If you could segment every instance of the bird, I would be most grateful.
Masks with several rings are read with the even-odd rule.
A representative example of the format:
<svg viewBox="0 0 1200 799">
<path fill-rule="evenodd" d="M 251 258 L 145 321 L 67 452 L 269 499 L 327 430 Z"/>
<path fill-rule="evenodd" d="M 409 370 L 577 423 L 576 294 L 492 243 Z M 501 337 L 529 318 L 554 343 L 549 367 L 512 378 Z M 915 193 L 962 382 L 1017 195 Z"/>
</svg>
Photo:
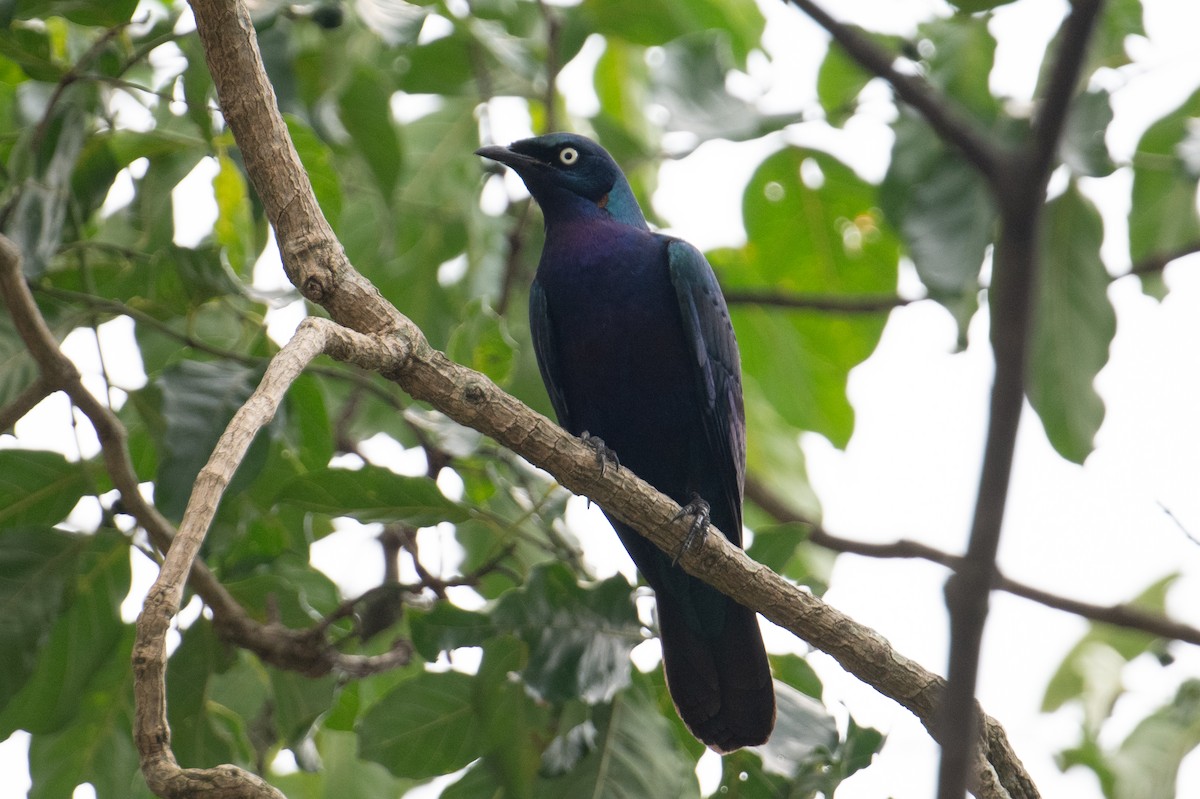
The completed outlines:
<svg viewBox="0 0 1200 799">
<path fill-rule="evenodd" d="M 630 470 L 681 505 L 703 533 L 710 521 L 740 548 L 746 443 L 739 353 L 727 306 L 712 268 L 700 251 L 685 241 L 651 230 L 624 173 L 606 150 L 585 136 L 559 132 L 481 148 L 475 154 L 510 167 L 522 180 L 544 215 L 545 241 L 528 301 L 531 336 L 541 375 L 560 426 L 596 448 L 599 456 Z M 611 515 L 609 520 L 645 581 L 654 590 L 665 677 L 677 713 L 694 737 L 720 754 L 765 743 L 773 730 L 776 712 L 774 686 L 756 614 L 680 568 L 675 559 Z"/>
</svg>

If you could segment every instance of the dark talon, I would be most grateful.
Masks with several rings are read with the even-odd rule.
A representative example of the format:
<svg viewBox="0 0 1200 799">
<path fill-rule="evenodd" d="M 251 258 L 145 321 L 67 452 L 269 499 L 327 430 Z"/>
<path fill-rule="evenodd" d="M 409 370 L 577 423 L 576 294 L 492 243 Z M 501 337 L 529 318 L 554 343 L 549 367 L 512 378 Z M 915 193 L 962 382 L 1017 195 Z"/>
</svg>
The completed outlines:
<svg viewBox="0 0 1200 799">
<path fill-rule="evenodd" d="M 580 438 L 583 444 L 594 450 L 597 464 L 599 468 L 601 476 L 604 476 L 607 464 L 611 461 L 619 470 L 620 462 L 616 452 L 607 446 L 604 441 L 600 437 L 592 435 L 586 430 L 581 433 Z"/>
<path fill-rule="evenodd" d="M 693 521 L 685 538 L 672 560 L 672 566 L 676 565 L 680 557 L 692 547 L 697 540 L 702 540 L 707 533 L 710 523 L 710 505 L 697 494 L 693 493 L 690 501 L 673 517 L 672 522 L 676 521 L 687 516 L 694 516 Z"/>
</svg>

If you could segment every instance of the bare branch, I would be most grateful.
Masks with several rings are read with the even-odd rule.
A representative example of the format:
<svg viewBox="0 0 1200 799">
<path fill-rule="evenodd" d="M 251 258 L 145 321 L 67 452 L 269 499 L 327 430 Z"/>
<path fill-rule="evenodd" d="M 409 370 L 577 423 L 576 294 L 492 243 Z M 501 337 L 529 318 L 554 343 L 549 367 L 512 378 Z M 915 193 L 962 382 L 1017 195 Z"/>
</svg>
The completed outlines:
<svg viewBox="0 0 1200 799">
<path fill-rule="evenodd" d="M 1071 98 L 1077 85 L 1088 40 L 1101 4 L 1099 0 L 1077 0 L 1062 27 L 1061 43 L 1049 85 L 1031 136 L 1012 165 L 994 184 L 1001 218 L 989 298 L 995 373 L 981 476 L 967 551 L 946 587 L 951 637 L 946 699 L 940 723 L 944 736 L 939 779 L 939 799 L 961 799 L 967 785 L 969 764 L 973 762 L 977 728 L 975 694 L 983 630 L 988 610 L 988 598 L 996 578 L 996 558 L 1009 487 L 1015 443 L 1024 399 L 1034 291 L 1038 273 L 1038 250 L 1045 191 Z"/>
<path fill-rule="evenodd" d="M 876 313 L 889 311 L 894 308 L 902 307 L 917 301 L 889 294 L 869 295 L 782 294 L 774 291 L 732 290 L 724 292 L 728 305 L 755 305 L 836 313 Z"/>
<path fill-rule="evenodd" d="M 1101 606 L 1050 593 L 1011 579 L 997 572 L 993 588 L 1036 602 L 1050 608 L 1074 614 L 1092 621 L 1140 631 L 1163 638 L 1200 646 L 1200 629 L 1176 621 L 1131 605 L 1123 604 Z M 745 496 L 780 523 L 797 523 L 810 527 L 809 542 L 837 552 L 875 558 L 920 559 L 954 570 L 960 567 L 963 558 L 917 541 L 902 539 L 886 543 L 865 542 L 834 535 L 818 523 L 795 513 L 756 480 L 748 479 Z"/>
</svg>

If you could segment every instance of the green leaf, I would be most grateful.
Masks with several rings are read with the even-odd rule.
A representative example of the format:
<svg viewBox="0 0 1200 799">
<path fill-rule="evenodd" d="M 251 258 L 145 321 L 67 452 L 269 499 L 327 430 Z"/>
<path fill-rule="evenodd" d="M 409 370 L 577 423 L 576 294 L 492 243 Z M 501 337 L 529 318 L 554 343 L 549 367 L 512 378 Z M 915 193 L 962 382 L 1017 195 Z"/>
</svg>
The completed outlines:
<svg viewBox="0 0 1200 799">
<path fill-rule="evenodd" d="M 226 361 L 183 361 L 165 369 L 155 382 L 162 395 L 162 411 L 165 429 L 160 447 L 161 453 L 155 489 L 156 505 L 170 518 L 181 518 L 196 478 L 231 419 L 252 393 L 261 375 L 261 370 Z M 231 483 L 227 492 L 232 495 L 252 479 L 262 465 L 267 455 L 267 438 L 260 435 L 252 445 Z"/>
<path fill-rule="evenodd" d="M 41 372 L 14 326 L 11 313 L 0 314 L 0 407 L 6 406 L 33 382 Z"/>
<path fill-rule="evenodd" d="M 0 707 L 5 707 L 34 673 L 41 648 L 58 618 L 66 601 L 65 590 L 73 581 L 81 553 L 88 543 L 86 538 L 45 527 L 17 527 L 4 524 L 0 529 Z"/>
<path fill-rule="evenodd" d="M 1133 158 L 1132 200 L 1129 218 L 1130 257 L 1134 265 L 1154 255 L 1182 250 L 1200 241 L 1200 215 L 1196 209 L 1197 189 L 1200 179 L 1200 138 L 1195 130 L 1194 120 L 1200 116 L 1200 89 L 1180 106 L 1150 126 L 1141 137 Z"/>
<path fill-rule="evenodd" d="M 817 80 L 817 96 L 830 125 L 841 126 L 855 112 L 855 101 L 862 90 L 874 76 L 849 57 L 844 49 L 835 43 L 831 43 L 818 71 Z M 890 51 L 897 52 L 904 44 L 902 37 L 880 34 L 852 25 L 852 29 Z"/>
<path fill-rule="evenodd" d="M 283 741 L 290 746 L 295 745 L 304 739 L 317 719 L 329 711 L 334 700 L 339 678 L 333 675 L 313 677 L 272 668 L 269 672 L 274 701 L 274 719 Z"/>
<path fill-rule="evenodd" d="M 451 335 L 446 353 L 454 360 L 486 375 L 498 384 L 504 385 L 512 375 L 515 362 L 516 343 L 508 332 L 506 321 L 487 305 L 484 300 L 478 299 L 468 304 L 463 314 L 464 320 Z"/>
<path fill-rule="evenodd" d="M 817 700 L 821 699 L 823 691 L 822 683 L 816 673 L 806 659 L 794 654 L 770 656 L 772 671 L 776 680 L 784 683 L 810 697 Z"/>
<path fill-rule="evenodd" d="M 596 707 L 583 739 L 587 752 L 570 771 L 553 776 L 544 776 L 537 782 L 533 796 L 537 799 L 586 796 L 595 799 L 624 799 L 628 797 L 681 797 L 699 795 L 693 762 L 675 743 L 669 722 L 659 711 L 644 688 L 620 692 L 610 703 Z"/>
<path fill-rule="evenodd" d="M 212 181 L 218 212 L 213 231 L 215 239 L 224 249 L 230 266 L 239 275 L 248 276 L 257 257 L 253 217 L 247 183 L 237 163 L 224 152 L 218 155 L 219 171 Z"/>
<path fill-rule="evenodd" d="M 14 205 L 5 216 L 4 231 L 21 252 L 23 271 L 28 278 L 37 278 L 44 273 L 59 249 L 70 203 L 72 175 L 90 129 L 87 109 L 95 91 L 78 82 L 66 88 L 49 114 L 47 123 L 31 127 L 22 133 L 21 143 L 24 147 L 37 148 L 29 152 L 31 168 L 17 192 Z"/>
<path fill-rule="evenodd" d="M 1092 450 L 1094 438 L 1104 417 L 1104 404 L 1094 388 L 1095 376 L 1105 366 L 1116 326 L 1115 312 L 1107 296 L 1109 278 L 1099 255 L 1104 229 L 1098 212 L 1073 183 L 1064 193 L 1047 204 L 1042 234 L 1041 265 L 1032 331 L 1028 392 L 1031 404 L 1040 417 L 1052 446 L 1065 458 L 1080 464 Z"/>
<path fill-rule="evenodd" d="M 1109 760 L 1116 777 L 1115 799 L 1175 799 L 1178 773 L 1182 760 L 1200 745 L 1200 680 L 1190 679 L 1183 683 L 1171 702 L 1154 711 L 1137 725 Z"/>
<path fill-rule="evenodd" d="M 973 13 L 991 10 L 998 7 L 1012 3 L 1015 0 L 949 0 L 950 4 L 959 10 L 965 13 Z"/>
<path fill-rule="evenodd" d="M 698 142 L 717 138 L 738 141 L 761 137 L 796 120 L 795 115 L 762 115 L 752 102 L 733 96 L 726 89 L 726 77 L 736 66 L 725 31 L 706 30 L 688 34 L 666 45 L 662 51 L 662 63 L 654 66 L 654 79 L 650 87 L 652 101 L 662 106 L 669 113 L 666 130 L 690 133 Z"/>
<path fill-rule="evenodd" d="M 441 652 L 467 646 L 478 646 L 496 633 L 496 627 L 492 619 L 486 614 L 462 609 L 445 601 L 440 601 L 427 611 L 413 609 L 409 615 L 412 642 L 418 653 L 427 660 L 434 661 Z"/>
<path fill-rule="evenodd" d="M 1076 96 L 1072 102 L 1060 146 L 1060 157 L 1077 176 L 1103 177 L 1112 173 L 1116 167 L 1107 148 L 1106 134 L 1113 117 L 1109 91 L 1102 89 L 1095 89 Z"/>
<path fill-rule="evenodd" d="M 996 42 L 989 29 L 989 19 L 985 16 L 956 15 L 929 21 L 918 26 L 918 36 L 932 47 L 919 49 L 925 56 L 923 60 L 929 81 L 983 122 L 993 123 L 1000 114 L 999 100 L 992 93 L 989 86 L 990 74 L 994 65 Z"/>
<path fill-rule="evenodd" d="M 32 787 L 29 796 L 33 799 L 66 799 L 81 782 L 88 782 L 93 786 L 97 799 L 153 799 L 140 773 L 138 756 L 133 743 L 131 724 L 133 714 L 132 677 L 130 659 L 134 634 L 132 627 L 124 626 L 119 642 L 105 653 L 107 657 L 93 661 L 94 669 L 86 693 L 77 697 L 70 725 L 49 733 L 36 733 L 32 736 L 29 753 L 29 765 Z"/>
<path fill-rule="evenodd" d="M 1092 734 L 1098 732 L 1101 724 L 1109 715 L 1116 700 L 1124 690 L 1119 673 L 1115 674 L 1125 663 L 1152 649 L 1158 640 L 1153 636 L 1137 630 L 1092 623 L 1089 630 L 1067 655 L 1047 685 L 1042 704 L 1042 712 L 1053 712 L 1069 701 L 1080 700 L 1085 711 L 1084 730 Z M 1179 575 L 1170 575 L 1153 584 L 1128 604 L 1152 612 L 1163 613 L 1165 606 L 1166 593 Z"/>
<path fill-rule="evenodd" d="M 314 738 L 321 767 L 320 772 L 298 772 L 286 775 L 270 775 L 270 781 L 291 799 L 387 799 L 404 796 L 415 783 L 393 777 L 381 764 L 359 760 L 356 737 L 351 733 L 321 729 Z"/>
<path fill-rule="evenodd" d="M 986 249 L 992 240 L 998 215 L 989 191 L 980 174 L 954 151 L 947 148 L 925 123 L 910 113 L 904 113 L 895 124 L 896 137 L 888 172 L 880 189 L 880 200 L 889 220 L 899 228 L 921 280 L 935 298 L 950 303 L 975 293 Z"/>
<path fill-rule="evenodd" d="M 172 734 L 172 749 L 179 761 L 190 767 L 204 768 L 232 762 L 247 763 L 251 754 L 246 750 L 238 751 L 238 739 L 227 734 L 210 713 L 210 679 L 214 673 L 228 666 L 228 654 L 225 650 L 226 645 L 217 638 L 210 622 L 202 617 L 184 631 L 180 645 L 171 655 L 168 665 L 167 688 L 168 719 Z"/>
<path fill-rule="evenodd" d="M 897 278 L 900 245 L 878 213 L 876 190 L 846 166 L 823 152 L 789 147 L 767 158 L 753 175 L 743 197 L 743 211 L 749 241 L 741 250 L 708 253 L 726 291 L 768 287 L 781 293 L 854 294 L 894 292 Z M 849 370 L 871 354 L 882 332 L 885 316 L 845 315 L 838 317 L 787 312 L 734 302 L 730 312 L 739 337 L 747 395 L 757 389 L 784 421 L 795 429 L 818 431 L 839 447 L 845 445 L 853 428 L 853 412 L 844 394 Z"/>
<path fill-rule="evenodd" d="M 36 734 L 56 732 L 66 726 L 83 708 L 87 694 L 97 676 L 112 658 L 127 628 L 120 619 L 120 605 L 129 591 L 130 565 L 128 542 L 121 534 L 111 531 L 102 531 L 91 536 L 81 554 L 68 606 L 53 625 L 44 644 L 37 654 L 37 663 L 31 677 L 7 706 L 0 710 L 0 738 L 7 738 L 14 729 L 24 729 Z"/>
<path fill-rule="evenodd" d="M 288 627 L 301 628 L 309 626 L 336 608 L 340 600 L 337 588 L 330 579 L 307 563 L 307 556 L 303 559 L 294 555 L 285 555 L 275 560 L 268 571 L 264 568 L 257 574 L 242 579 L 229 581 L 226 586 L 230 593 L 255 617 L 261 620 L 277 620 Z"/>
<path fill-rule="evenodd" d="M 0 451 L 0 528 L 27 525 L 53 525 L 63 521 L 88 489 L 89 482 L 83 464 L 70 462 L 64 457 L 56 453 L 41 451 L 12 449 Z"/>
<path fill-rule="evenodd" d="M 608 38 L 616 37 L 638 45 L 663 45 L 686 34 L 702 30 L 720 30 L 726 32 L 738 65 L 743 66 L 748 53 L 759 46 L 765 21 L 757 5 L 750 0 L 690 0 L 686 3 L 667 0 L 585 0 L 580 8 L 581 20 L 589 24 L 591 30 Z"/>
<path fill-rule="evenodd" d="M 339 96 L 340 118 L 379 185 L 385 199 L 390 202 L 396 187 L 402 164 L 400 142 L 392 122 L 389 103 L 390 83 L 385 72 L 363 66 L 355 71 L 349 84 Z"/>
<path fill-rule="evenodd" d="M 16 17 L 22 19 L 43 18 L 49 16 L 61 16 L 78 25 L 110 28 L 128 22 L 137 6 L 137 0 L 111 0 L 107 2 L 97 2 L 93 0 L 19 0 L 16 5 Z"/>
<path fill-rule="evenodd" d="M 400 777 L 427 778 L 449 773 L 465 766 L 483 753 L 479 724 L 473 713 L 472 696 L 474 678 L 457 672 L 425 672 L 402 682 L 367 711 L 358 726 L 359 752 L 363 758 L 382 764 L 393 774 Z"/>
<path fill-rule="evenodd" d="M 511 631 L 522 639 L 529 648 L 529 663 L 522 676 L 536 696 L 551 702 L 561 702 L 578 698 L 590 703 L 606 701 L 630 682 L 629 651 L 642 640 L 641 628 L 630 594 L 630 586 L 622 576 L 616 576 L 587 589 L 579 586 L 570 571 L 558 562 L 534 568 L 523 587 L 503 594 L 492 616 L 498 629 Z"/>
<path fill-rule="evenodd" d="M 398 475 L 384 468 L 369 465 L 355 471 L 340 469 L 323 469 L 314 471 L 288 482 L 278 494 L 277 501 L 287 503 L 309 511 L 334 516 L 349 516 L 364 522 L 398 522 L 417 527 L 432 526 L 444 521 L 455 522 L 465 521 L 469 516 L 467 509 L 445 497 L 428 477 L 410 477 Z"/>
<path fill-rule="evenodd" d="M 767 743 L 758 748 L 764 763 L 764 768 L 774 772 L 794 777 L 801 773 L 813 760 L 824 760 L 822 756 L 836 750 L 839 739 L 836 722 L 821 703 L 788 685 L 776 682 L 777 717 L 775 729 Z"/>
</svg>

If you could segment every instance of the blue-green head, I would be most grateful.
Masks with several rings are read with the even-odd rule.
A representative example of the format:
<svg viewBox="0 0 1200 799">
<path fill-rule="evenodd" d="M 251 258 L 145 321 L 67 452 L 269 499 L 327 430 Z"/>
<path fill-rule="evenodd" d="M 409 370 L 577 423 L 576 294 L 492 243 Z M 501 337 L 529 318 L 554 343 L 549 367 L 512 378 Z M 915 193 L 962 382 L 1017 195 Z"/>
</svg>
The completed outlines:
<svg viewBox="0 0 1200 799">
<path fill-rule="evenodd" d="M 610 155 L 598 144 L 583 136 L 567 133 L 553 133 L 517 141 L 507 147 L 489 146 L 475 151 L 479 155 L 507 165 L 521 177 L 531 194 L 541 207 L 548 227 L 560 222 L 589 218 L 606 217 L 631 226 L 647 228 L 644 216 L 623 173 Z"/>
</svg>

